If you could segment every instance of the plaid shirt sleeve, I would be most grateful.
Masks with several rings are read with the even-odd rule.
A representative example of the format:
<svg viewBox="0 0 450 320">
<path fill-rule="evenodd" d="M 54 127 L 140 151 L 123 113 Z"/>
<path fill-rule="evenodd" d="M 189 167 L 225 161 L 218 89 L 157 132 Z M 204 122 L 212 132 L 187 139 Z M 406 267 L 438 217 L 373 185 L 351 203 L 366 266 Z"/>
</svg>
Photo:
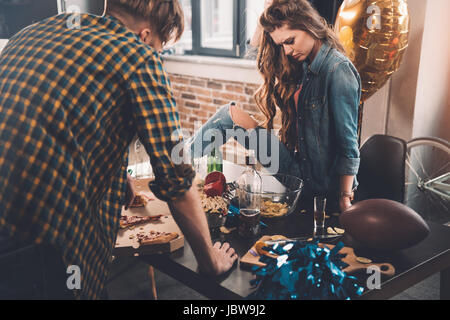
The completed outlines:
<svg viewBox="0 0 450 320">
<path fill-rule="evenodd" d="M 180 139 L 180 124 L 175 102 L 168 77 L 164 70 L 159 54 L 155 52 L 147 58 L 146 62 L 140 65 L 129 81 L 129 87 L 132 106 L 133 119 L 136 126 L 138 135 L 148 154 L 155 174 L 155 181 L 148 186 L 159 199 L 169 202 L 179 198 L 190 189 L 195 174 L 191 165 L 175 164 L 171 156 L 172 150 L 179 143 L 183 143 Z"/>
</svg>

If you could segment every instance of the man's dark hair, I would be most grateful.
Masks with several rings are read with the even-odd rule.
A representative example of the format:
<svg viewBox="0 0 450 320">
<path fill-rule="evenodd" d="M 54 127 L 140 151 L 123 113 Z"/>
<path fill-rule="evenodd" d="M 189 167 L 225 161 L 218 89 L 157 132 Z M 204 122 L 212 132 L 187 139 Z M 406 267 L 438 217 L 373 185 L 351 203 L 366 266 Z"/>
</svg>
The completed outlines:
<svg viewBox="0 0 450 320">
<path fill-rule="evenodd" d="M 157 34 L 162 42 L 166 43 L 172 40 L 176 41 L 180 39 L 184 30 L 184 14 L 179 0 L 107 0 L 107 14 L 124 12 L 140 20 L 147 21 Z"/>
</svg>

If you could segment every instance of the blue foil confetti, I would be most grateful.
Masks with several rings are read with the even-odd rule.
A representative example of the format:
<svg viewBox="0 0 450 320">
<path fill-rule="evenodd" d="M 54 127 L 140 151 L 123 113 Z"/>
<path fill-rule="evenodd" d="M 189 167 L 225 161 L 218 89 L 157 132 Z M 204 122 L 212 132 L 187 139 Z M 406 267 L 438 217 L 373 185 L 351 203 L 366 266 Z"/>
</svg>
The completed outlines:
<svg viewBox="0 0 450 320">
<path fill-rule="evenodd" d="M 332 249 L 320 246 L 318 242 L 302 242 L 296 241 L 281 245 L 277 244 L 262 248 L 278 256 L 277 258 L 266 256 L 262 256 L 259 261 L 267 265 L 263 267 L 253 267 L 252 272 L 257 276 L 250 284 L 257 289 L 246 298 L 254 300 L 349 300 L 361 295 L 364 290 L 357 282 L 356 278 L 348 275 L 343 271 L 348 265 L 341 260 L 344 256 L 338 252 L 345 246 L 341 241 Z"/>
<path fill-rule="evenodd" d="M 230 204 L 228 210 L 227 218 L 226 219 L 225 226 L 228 228 L 237 227 L 239 222 L 239 215 L 240 213 L 239 208 L 232 204 Z"/>
</svg>

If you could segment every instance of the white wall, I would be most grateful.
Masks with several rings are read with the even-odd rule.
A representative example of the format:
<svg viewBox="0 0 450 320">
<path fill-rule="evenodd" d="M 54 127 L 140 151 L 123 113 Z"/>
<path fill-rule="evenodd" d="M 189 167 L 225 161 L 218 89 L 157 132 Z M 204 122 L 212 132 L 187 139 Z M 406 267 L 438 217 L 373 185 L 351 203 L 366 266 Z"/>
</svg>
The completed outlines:
<svg viewBox="0 0 450 320">
<path fill-rule="evenodd" d="M 450 14 L 450 1 L 446 0 L 428 0 L 419 70 L 419 81 L 416 94 L 416 105 L 413 126 L 413 136 L 436 136 L 450 141 L 450 38 L 448 34 L 450 27 L 449 12 Z"/>
<path fill-rule="evenodd" d="M 363 119 L 361 137 L 361 143 L 363 143 L 374 134 L 384 134 L 386 130 L 387 119 L 389 102 L 389 96 L 391 80 L 389 80 L 388 83 L 365 102 L 363 112 Z"/>
<path fill-rule="evenodd" d="M 410 28 L 409 45 L 400 68 L 393 76 L 389 82 L 365 103 L 362 133 L 362 142 L 374 134 L 386 134 L 398 137 L 408 141 L 415 137 L 424 136 L 434 136 L 450 140 L 450 39 L 448 32 L 450 25 L 448 14 L 450 10 L 450 0 L 409 0 L 408 2 L 411 24 Z"/>
<path fill-rule="evenodd" d="M 362 132 L 362 142 L 374 134 L 386 134 L 398 137 L 408 141 L 412 136 L 416 93 L 418 82 L 418 77 L 424 27 L 427 2 L 429 0 L 409 0 L 408 4 L 410 19 L 410 25 L 409 44 L 404 56 L 401 67 L 392 77 L 390 81 L 365 103 Z"/>
</svg>

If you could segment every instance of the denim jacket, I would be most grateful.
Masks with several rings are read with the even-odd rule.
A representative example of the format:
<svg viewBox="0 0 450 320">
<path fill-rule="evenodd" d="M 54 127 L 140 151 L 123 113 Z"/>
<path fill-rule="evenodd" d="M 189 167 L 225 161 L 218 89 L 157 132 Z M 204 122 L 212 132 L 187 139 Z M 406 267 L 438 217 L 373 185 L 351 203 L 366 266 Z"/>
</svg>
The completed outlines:
<svg viewBox="0 0 450 320">
<path fill-rule="evenodd" d="M 356 175 L 359 169 L 360 157 L 358 142 L 358 112 L 361 95 L 361 82 L 359 74 L 353 64 L 341 53 L 328 44 L 324 43 L 312 63 L 303 62 L 303 72 L 302 89 L 298 101 L 297 110 L 299 151 L 297 155 L 305 184 L 307 194 L 335 194 L 339 192 L 340 176 L 345 175 Z M 356 176 L 353 187 L 357 186 Z"/>
</svg>

